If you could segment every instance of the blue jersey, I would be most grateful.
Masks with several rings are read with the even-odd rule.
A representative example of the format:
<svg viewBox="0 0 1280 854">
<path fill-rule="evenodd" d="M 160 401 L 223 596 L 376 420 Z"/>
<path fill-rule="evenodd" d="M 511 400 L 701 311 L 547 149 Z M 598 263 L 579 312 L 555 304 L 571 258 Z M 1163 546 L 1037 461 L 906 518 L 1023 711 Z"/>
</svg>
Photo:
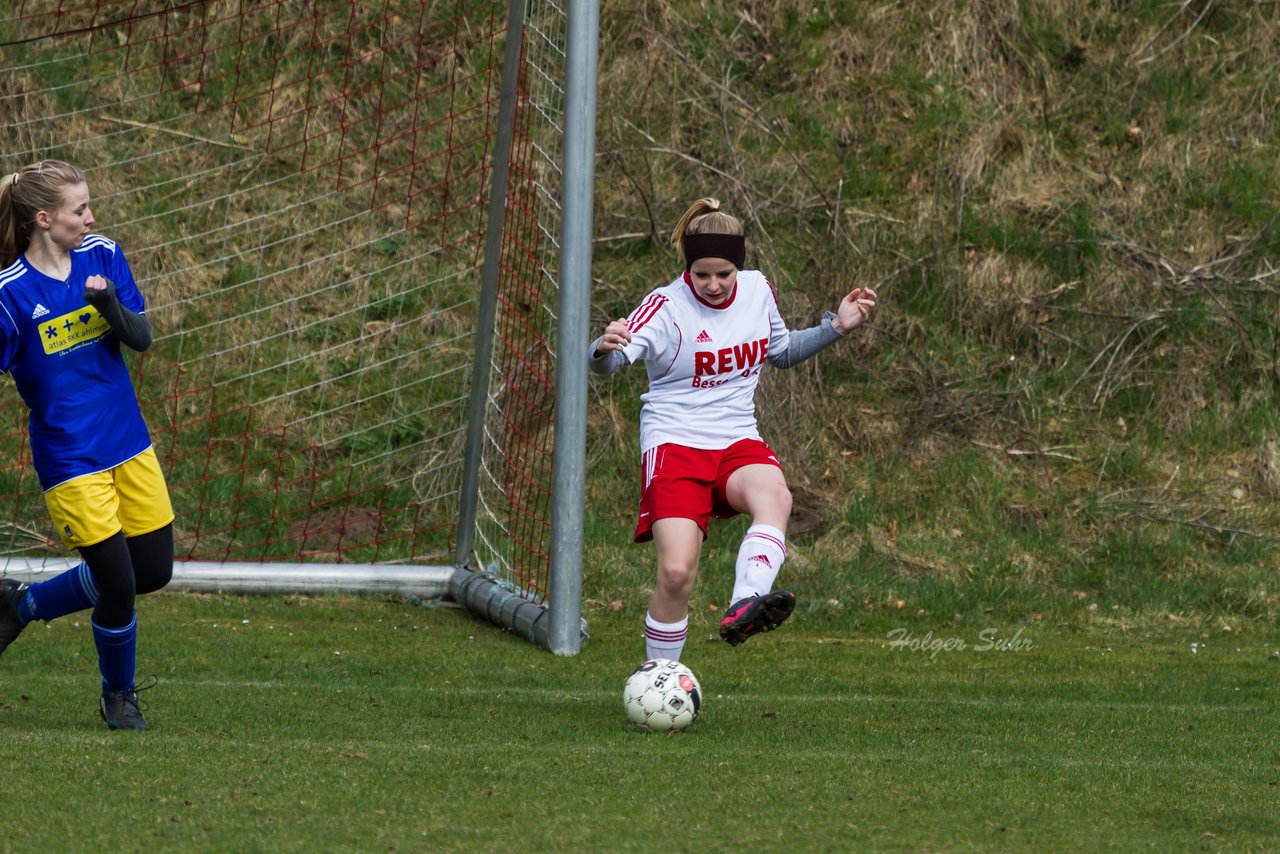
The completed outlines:
<svg viewBox="0 0 1280 854">
<path fill-rule="evenodd" d="M 30 410 L 28 424 L 33 463 L 44 492 L 75 477 L 109 470 L 145 451 L 151 443 L 121 351 L 121 345 L 103 316 L 83 299 L 87 277 L 100 274 L 112 282 L 121 305 L 138 314 L 146 307 L 121 248 L 105 237 L 90 234 L 71 254 L 71 273 L 64 282 L 49 277 L 34 268 L 23 255 L 0 273 L 0 371 L 11 374 L 20 395 Z"/>
</svg>

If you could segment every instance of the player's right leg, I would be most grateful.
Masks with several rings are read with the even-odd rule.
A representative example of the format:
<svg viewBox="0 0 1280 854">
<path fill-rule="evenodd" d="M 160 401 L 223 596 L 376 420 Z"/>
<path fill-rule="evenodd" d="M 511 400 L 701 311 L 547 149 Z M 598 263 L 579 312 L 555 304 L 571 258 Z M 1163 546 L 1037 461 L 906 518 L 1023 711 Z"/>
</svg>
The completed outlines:
<svg viewBox="0 0 1280 854">
<path fill-rule="evenodd" d="M 48 580 L 29 584 L 21 584 L 11 579 L 0 580 L 0 655 L 15 640 L 27 624 L 35 620 L 49 621 L 94 607 L 98 599 L 99 592 L 90 567 L 83 562 Z M 86 543 L 103 539 L 119 528 L 115 518 L 116 507 L 109 473 L 96 473 L 67 481 L 45 492 L 44 497 L 55 528 L 68 549 L 77 549 Z"/>
<path fill-rule="evenodd" d="M 29 622 L 37 620 L 46 622 L 93 607 L 96 602 L 98 593 L 87 564 L 81 563 L 48 580 L 23 585 L 11 579 L 5 579 L 0 594 L 0 655 Z"/>
<path fill-rule="evenodd" d="M 701 546 L 712 510 L 711 484 L 719 459 L 719 452 L 665 444 L 645 451 L 642 458 L 640 516 L 634 538 L 636 542 L 654 540 L 657 560 L 657 579 L 645 620 L 646 654 L 648 659 L 661 658 L 679 660 L 687 638 L 689 600 L 696 580 Z"/>
<path fill-rule="evenodd" d="M 660 658 L 678 661 L 686 641 L 688 629 L 688 605 L 696 580 L 703 533 L 694 520 L 680 517 L 657 519 L 652 527 L 657 558 L 657 579 L 645 620 L 646 656 L 650 659 Z"/>
</svg>

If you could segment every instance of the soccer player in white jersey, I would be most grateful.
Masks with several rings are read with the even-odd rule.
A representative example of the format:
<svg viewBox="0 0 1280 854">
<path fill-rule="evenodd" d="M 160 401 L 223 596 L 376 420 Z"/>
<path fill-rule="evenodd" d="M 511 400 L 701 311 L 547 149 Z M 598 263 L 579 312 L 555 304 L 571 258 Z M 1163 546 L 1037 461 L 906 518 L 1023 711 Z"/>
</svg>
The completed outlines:
<svg viewBox="0 0 1280 854">
<path fill-rule="evenodd" d="M 609 374 L 640 360 L 647 366 L 649 383 L 641 411 L 642 488 L 635 542 L 654 541 L 657 559 L 657 580 L 645 619 L 646 657 L 679 660 L 687 637 L 688 607 L 710 518 L 748 514 L 752 520 L 738 551 L 730 606 L 720 625 L 720 637 L 735 646 L 757 633 L 772 631 L 790 616 L 796 602 L 793 593 L 772 588 L 786 554 L 786 531 L 792 500 L 779 460 L 756 429 L 754 394 L 764 365 L 791 368 L 848 334 L 871 316 L 877 295 L 869 289 L 855 288 L 816 327 L 790 332 L 779 312 L 772 286 L 762 272 L 744 269 L 746 251 L 741 222 L 720 210 L 719 200 L 704 197 L 693 204 L 676 225 L 672 240 L 685 261 L 685 271 L 671 283 L 652 291 L 628 317 L 612 321 L 589 348 L 589 366 L 594 373 Z"/>
<path fill-rule="evenodd" d="M 44 582 L 29 584 L 0 578 L 0 654 L 33 619 L 48 621 L 89 608 L 102 681 L 101 714 L 110 729 L 147 729 L 138 704 L 135 680 L 137 629 L 134 596 L 163 588 L 171 578 L 174 554 L 172 505 L 121 351 L 122 344 L 140 352 L 151 346 L 152 334 L 142 297 L 120 245 L 91 231 L 94 222 L 85 175 L 79 168 L 60 161 L 45 160 L 0 179 L 0 368 L 10 375 L 29 411 L 28 430 L 33 462 L 50 515 L 64 545 L 79 552 L 84 562 Z"/>
</svg>

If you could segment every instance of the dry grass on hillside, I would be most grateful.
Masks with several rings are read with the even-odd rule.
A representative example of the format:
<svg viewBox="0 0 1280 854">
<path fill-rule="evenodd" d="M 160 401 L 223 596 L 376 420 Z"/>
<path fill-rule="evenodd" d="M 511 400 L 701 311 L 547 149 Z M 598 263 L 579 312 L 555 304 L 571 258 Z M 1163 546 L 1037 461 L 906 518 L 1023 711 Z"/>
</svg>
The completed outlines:
<svg viewBox="0 0 1280 854">
<path fill-rule="evenodd" d="M 1014 441 L 1047 448 L 1068 435 L 1090 463 L 1102 465 L 1117 419 L 1166 443 L 1164 454 L 1191 484 L 1209 482 L 1227 463 L 1178 446 L 1207 415 L 1232 427 L 1238 452 L 1252 458 L 1280 425 L 1262 415 L 1280 388 L 1280 286 L 1275 191 L 1280 140 L 1280 5 L 1260 2 L 1078 3 L 1060 0 L 1028 6 L 989 0 L 919 4 L 800 2 L 652 4 L 631 0 L 604 8 L 597 183 L 597 310 L 609 315 L 624 311 L 675 268 L 668 231 L 692 198 L 715 194 L 746 221 L 753 261 L 773 277 L 792 325 L 811 323 L 852 286 L 875 285 L 883 300 L 873 330 L 821 360 L 826 365 L 769 377 L 760 408 L 794 466 L 793 478 L 826 506 L 840 506 L 851 481 L 825 473 L 875 428 L 879 447 L 918 456 L 966 447 L 1006 448 Z"/>
</svg>

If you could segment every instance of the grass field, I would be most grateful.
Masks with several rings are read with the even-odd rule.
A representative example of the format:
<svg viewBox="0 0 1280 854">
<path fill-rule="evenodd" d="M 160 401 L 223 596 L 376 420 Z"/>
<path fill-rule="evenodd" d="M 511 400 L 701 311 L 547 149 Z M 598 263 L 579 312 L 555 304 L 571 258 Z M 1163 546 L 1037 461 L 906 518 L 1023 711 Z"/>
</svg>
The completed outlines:
<svg viewBox="0 0 1280 854">
<path fill-rule="evenodd" d="M 702 716 L 688 732 L 653 736 L 628 729 L 621 707 L 621 685 L 642 651 L 637 614 L 605 608 L 588 614 L 593 635 L 576 658 L 558 658 L 450 608 L 429 609 L 389 599 L 224 597 L 163 594 L 142 600 L 140 674 L 156 673 L 160 684 L 143 694 L 152 729 L 145 733 L 109 733 L 95 714 L 96 665 L 85 620 L 33 627 L 4 655 L 0 713 L 4 851 L 200 850 L 205 851 L 376 850 L 473 851 L 1231 850 L 1271 850 L 1279 843 L 1280 753 L 1273 742 L 1279 664 L 1274 636 L 1248 624 L 1207 628 L 1175 621 L 1136 630 L 1104 625 L 932 625 L 884 619 L 871 626 L 799 614 L 791 625 L 737 649 L 710 640 L 711 618 L 695 619 L 685 660 L 699 674 L 706 697 Z"/>
</svg>

